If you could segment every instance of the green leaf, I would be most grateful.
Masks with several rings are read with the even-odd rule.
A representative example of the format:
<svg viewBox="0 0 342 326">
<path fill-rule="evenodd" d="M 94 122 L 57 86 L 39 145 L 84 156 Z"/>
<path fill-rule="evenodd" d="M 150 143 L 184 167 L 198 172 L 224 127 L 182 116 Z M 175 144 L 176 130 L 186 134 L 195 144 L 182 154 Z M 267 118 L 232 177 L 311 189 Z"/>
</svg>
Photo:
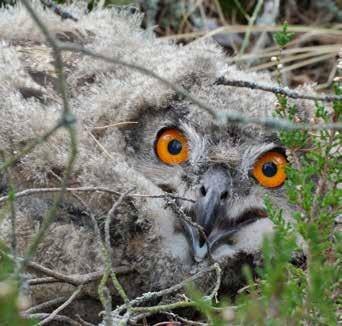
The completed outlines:
<svg viewBox="0 0 342 326">
<path fill-rule="evenodd" d="M 274 35 L 274 38 L 276 43 L 279 47 L 283 48 L 291 41 L 294 36 L 294 33 L 288 32 L 288 24 L 286 21 L 283 23 L 282 30 L 278 32 L 277 31 Z"/>
</svg>

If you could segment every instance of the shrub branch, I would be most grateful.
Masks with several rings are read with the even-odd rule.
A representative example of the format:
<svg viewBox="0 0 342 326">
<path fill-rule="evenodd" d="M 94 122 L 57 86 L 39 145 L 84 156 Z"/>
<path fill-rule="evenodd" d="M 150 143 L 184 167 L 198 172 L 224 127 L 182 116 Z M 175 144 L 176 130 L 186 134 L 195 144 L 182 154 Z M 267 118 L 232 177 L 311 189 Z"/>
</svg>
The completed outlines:
<svg viewBox="0 0 342 326">
<path fill-rule="evenodd" d="M 240 80 L 228 79 L 224 77 L 220 77 L 215 83 L 217 85 L 224 85 L 229 86 L 246 88 L 260 90 L 276 94 L 280 94 L 291 98 L 298 99 L 304 99 L 316 101 L 330 102 L 340 100 L 342 100 L 342 95 L 325 95 L 321 96 L 309 95 L 297 92 L 284 87 L 276 86 L 274 87 L 249 81 Z"/>
</svg>

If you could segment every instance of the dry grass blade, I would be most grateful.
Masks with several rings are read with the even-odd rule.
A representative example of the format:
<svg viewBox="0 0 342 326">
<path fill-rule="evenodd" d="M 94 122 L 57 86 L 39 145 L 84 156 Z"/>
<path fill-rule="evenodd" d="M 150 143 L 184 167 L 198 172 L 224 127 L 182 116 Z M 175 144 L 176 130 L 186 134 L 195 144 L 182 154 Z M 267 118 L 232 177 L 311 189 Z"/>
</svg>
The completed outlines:
<svg viewBox="0 0 342 326">
<path fill-rule="evenodd" d="M 338 52 L 332 51 L 330 49 L 327 51 L 323 51 L 319 53 L 315 52 L 311 52 L 297 55 L 288 56 L 281 59 L 282 64 L 303 59 L 320 56 L 323 53 L 328 53 L 333 55 L 337 55 Z M 276 62 L 270 61 L 272 62 L 268 62 L 254 66 L 253 66 L 248 70 L 251 71 L 258 71 L 276 66 L 277 66 L 278 62 Z"/>
<path fill-rule="evenodd" d="M 317 46 L 299 47 L 282 50 L 282 55 L 301 53 L 305 53 L 306 52 L 318 54 L 329 53 L 337 53 L 341 50 L 342 44 L 338 44 L 334 45 L 325 45 Z M 279 55 L 279 49 L 276 49 L 278 50 L 256 52 L 252 54 L 247 54 L 240 57 L 237 56 L 230 58 L 227 59 L 227 62 L 234 62 L 253 59 L 270 57 Z"/>
<path fill-rule="evenodd" d="M 239 55 L 243 55 L 243 54 L 249 43 L 250 36 L 252 28 L 259 13 L 263 5 L 264 1 L 262 0 L 258 0 L 253 13 L 251 17 L 248 20 L 248 27 L 245 33 L 245 35 L 242 43 L 241 48 L 239 52 Z"/>
<path fill-rule="evenodd" d="M 217 34 L 224 33 L 244 33 L 248 30 L 248 26 L 242 25 L 229 25 L 227 26 L 220 27 L 210 31 L 204 31 L 188 33 L 162 37 L 163 39 L 170 40 L 175 40 L 175 41 L 184 39 L 186 40 L 190 39 L 194 39 L 200 37 L 204 39 L 209 38 Z M 342 36 L 342 30 L 335 28 L 314 27 L 299 25 L 291 25 L 287 28 L 289 32 L 304 33 L 309 32 L 317 34 L 330 34 L 335 35 Z M 259 25 L 253 27 L 253 32 L 276 32 L 282 29 L 282 25 Z"/>
<path fill-rule="evenodd" d="M 309 65 L 319 62 L 324 61 L 328 59 L 332 58 L 336 56 L 336 54 L 328 54 L 324 55 L 318 56 L 317 57 L 294 64 L 281 69 L 280 72 L 282 73 L 286 72 L 299 68 Z M 273 72 L 272 75 L 275 75 L 276 73 L 277 72 Z"/>
<path fill-rule="evenodd" d="M 103 126 L 100 126 L 92 128 L 92 130 L 102 130 L 107 129 L 113 127 L 117 127 L 133 124 L 138 124 L 138 122 L 130 121 L 126 121 L 124 122 L 120 122 L 107 125 Z"/>
</svg>

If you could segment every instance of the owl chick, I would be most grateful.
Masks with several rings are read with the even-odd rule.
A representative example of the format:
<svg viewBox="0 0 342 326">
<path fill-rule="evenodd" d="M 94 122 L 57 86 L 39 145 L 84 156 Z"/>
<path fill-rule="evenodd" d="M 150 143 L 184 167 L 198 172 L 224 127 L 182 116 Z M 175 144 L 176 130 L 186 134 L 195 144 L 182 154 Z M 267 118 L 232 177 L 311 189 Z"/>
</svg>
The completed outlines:
<svg viewBox="0 0 342 326">
<path fill-rule="evenodd" d="M 223 271 L 222 290 L 232 291 L 240 286 L 242 281 L 241 265 L 258 263 L 263 237 L 272 234 L 273 226 L 264 207 L 263 199 L 266 195 L 283 210 L 285 219 L 291 222 L 291 210 L 282 187 L 285 179 L 286 149 L 280 142 L 276 132 L 253 124 L 223 124 L 203 109 L 156 79 L 123 65 L 114 65 L 74 52 L 63 52 L 69 103 L 77 119 L 78 155 L 70 182 L 72 187 L 103 187 L 120 194 L 134 187 L 134 194 L 126 197 L 111 223 L 112 266 L 131 266 L 132 272 L 119 278 L 130 299 L 145 292 L 165 288 L 183 280 L 215 260 L 220 264 Z M 84 8 L 74 5 L 67 8 L 79 21 L 63 20 L 34 2 L 36 11 L 57 40 L 71 42 L 107 56 L 148 68 L 172 83 L 178 85 L 219 112 L 230 111 L 250 117 L 270 117 L 275 104 L 275 95 L 261 91 L 216 85 L 215 81 L 221 77 L 273 84 L 269 76 L 242 71 L 226 63 L 226 57 L 214 40 L 200 39 L 184 46 L 156 38 L 151 31 L 140 29 L 142 14 L 108 9 L 98 9 L 86 14 Z M 23 7 L 19 4 L 11 9 L 0 9 L 0 93 L 1 99 L 0 124 L 0 148 L 6 158 L 17 152 L 26 144 L 53 127 L 60 117 L 62 105 L 57 88 L 57 77 L 50 48 L 41 32 Z M 32 260 L 63 274 L 83 274 L 103 270 L 104 266 L 98 240 L 88 213 L 94 214 L 102 231 L 105 216 L 118 197 L 101 191 L 77 192 L 86 208 L 69 192 Z M 69 141 L 66 131 L 61 128 L 47 140 L 19 160 L 11 170 L 11 180 L 17 192 L 29 188 L 57 187 L 68 159 Z M 40 226 L 46 211 L 52 205 L 53 193 L 42 193 L 17 199 L 17 251 L 22 256 Z M 30 286 L 32 301 L 37 303 L 72 292 L 73 286 L 54 284 Z M 94 306 L 97 301 L 96 283 L 83 290 L 85 296 Z M 1 223 L 1 235 L 6 241 L 10 240 L 11 231 L 9 218 Z M 304 101 L 296 103 L 303 115 L 307 115 L 310 104 Z M 201 284 L 204 291 L 212 286 L 209 279 Z M 166 194 L 171 197 L 151 197 Z M 33 271 L 28 277 L 36 277 Z M 2 186 L 4 196 L 6 187 Z"/>
</svg>

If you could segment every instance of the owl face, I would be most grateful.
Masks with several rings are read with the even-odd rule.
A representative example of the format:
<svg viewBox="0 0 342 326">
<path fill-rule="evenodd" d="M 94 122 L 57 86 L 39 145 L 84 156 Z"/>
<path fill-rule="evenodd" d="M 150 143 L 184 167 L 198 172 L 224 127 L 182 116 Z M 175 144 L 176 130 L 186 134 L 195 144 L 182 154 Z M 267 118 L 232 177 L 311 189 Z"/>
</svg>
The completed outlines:
<svg viewBox="0 0 342 326">
<path fill-rule="evenodd" d="M 268 219 L 263 199 L 266 194 L 287 207 L 282 187 L 286 177 L 285 167 L 287 163 L 285 151 L 275 134 L 263 132 L 250 132 L 250 127 L 221 124 L 209 117 L 203 120 L 200 112 L 194 112 L 185 106 L 176 103 L 162 110 L 149 110 L 139 119 L 139 123 L 133 128 L 125 132 L 130 163 L 162 190 L 176 196 L 188 198 L 192 201 L 178 200 L 178 205 L 201 229 L 182 220 L 182 234 L 188 240 L 190 255 L 198 262 L 204 260 L 209 252 L 216 257 L 229 256 L 241 251 L 253 253 L 260 249 L 263 236 L 272 231 L 272 222 Z"/>
</svg>

